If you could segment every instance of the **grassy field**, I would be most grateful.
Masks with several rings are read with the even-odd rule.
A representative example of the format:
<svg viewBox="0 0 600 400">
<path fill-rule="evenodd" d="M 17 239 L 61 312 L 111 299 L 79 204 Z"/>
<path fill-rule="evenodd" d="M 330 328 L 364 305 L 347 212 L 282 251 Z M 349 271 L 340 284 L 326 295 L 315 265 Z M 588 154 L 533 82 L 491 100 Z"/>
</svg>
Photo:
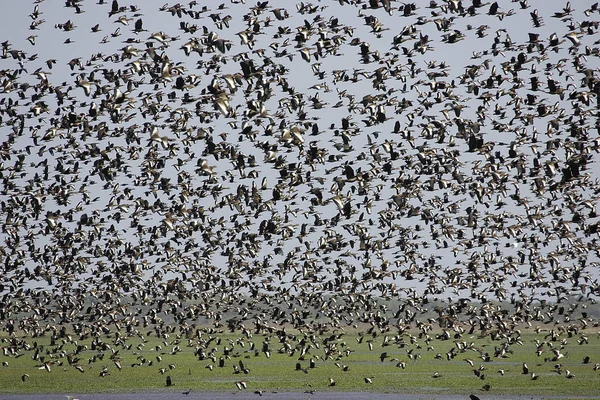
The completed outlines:
<svg viewBox="0 0 600 400">
<path fill-rule="evenodd" d="M 258 334 L 248 337 L 222 332 L 205 333 L 188 338 L 173 334 L 160 338 L 153 334 L 128 336 L 109 334 L 96 340 L 95 346 L 90 338 L 65 337 L 56 339 L 52 346 L 49 336 L 35 338 L 3 337 L 0 376 L 0 393 L 31 393 L 70 392 L 85 393 L 115 391 L 122 392 L 166 388 L 167 375 L 178 389 L 230 391 L 239 390 L 367 391 L 417 393 L 474 393 L 587 396 L 600 395 L 600 371 L 593 366 L 600 361 L 600 335 L 594 331 L 582 331 L 570 336 L 564 333 L 552 341 L 547 331 L 536 332 L 524 328 L 521 334 L 506 338 L 477 337 L 464 334 L 459 338 L 442 339 L 439 332 L 420 336 L 418 331 L 375 335 L 362 333 L 335 334 L 309 337 L 299 333 L 283 335 Z M 523 374 L 523 362 L 529 366 L 529 373 Z M 496 351 L 503 348 L 506 354 L 495 356 Z M 539 378 L 532 380 L 531 371 Z"/>
</svg>

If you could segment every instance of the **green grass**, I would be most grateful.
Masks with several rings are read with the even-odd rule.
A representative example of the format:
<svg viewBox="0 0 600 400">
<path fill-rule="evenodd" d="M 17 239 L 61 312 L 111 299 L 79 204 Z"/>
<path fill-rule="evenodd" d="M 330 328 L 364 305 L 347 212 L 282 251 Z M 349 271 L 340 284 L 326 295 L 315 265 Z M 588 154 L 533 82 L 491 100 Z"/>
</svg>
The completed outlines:
<svg viewBox="0 0 600 400">
<path fill-rule="evenodd" d="M 97 392 L 123 392 L 166 388 L 166 375 L 170 376 L 177 390 L 236 391 L 235 381 L 247 381 L 247 390 L 310 390 L 399 392 L 410 393 L 485 393 L 483 386 L 489 384 L 489 393 L 509 395 L 551 395 L 588 396 L 600 394 L 600 371 L 594 371 L 594 364 L 600 361 L 600 339 L 597 332 L 587 331 L 589 344 L 577 344 L 578 334 L 568 338 L 565 333 L 551 345 L 566 356 L 557 361 L 549 360 L 554 356 L 549 345 L 544 343 L 542 355 L 537 356 L 535 340 L 544 341 L 545 333 L 524 332 L 520 338 L 521 344 L 513 343 L 507 357 L 484 362 L 479 354 L 487 352 L 493 355 L 495 347 L 500 347 L 504 340 L 464 336 L 457 341 L 473 343 L 468 350 L 461 351 L 450 361 L 445 354 L 456 347 L 455 340 L 431 340 L 428 345 L 416 331 L 411 334 L 417 339 L 413 344 L 407 334 L 398 337 L 398 342 L 406 342 L 403 347 L 396 343 L 393 333 L 388 334 L 389 344 L 383 347 L 384 335 L 367 336 L 359 343 L 357 333 L 347 334 L 330 342 L 330 357 L 326 357 L 324 336 L 307 341 L 308 350 L 304 360 L 299 360 L 301 347 L 298 342 L 302 335 L 288 341 L 291 347 L 297 349 L 293 355 L 277 351 L 284 346 L 275 335 L 256 335 L 244 341 L 244 347 L 235 342 L 241 335 L 224 333 L 212 334 L 220 339 L 220 345 L 215 338 L 208 345 L 202 344 L 212 336 L 203 335 L 201 339 L 176 339 L 175 333 L 163 340 L 151 334 L 144 339 L 134 334 L 116 345 L 114 335 L 101 338 L 110 348 L 91 350 L 91 339 L 76 340 L 58 339 L 55 346 L 49 346 L 49 337 L 19 338 L 30 347 L 17 346 L 16 355 L 0 356 L 5 365 L 0 368 L 0 393 Z M 41 368 L 41 359 L 34 360 L 34 339 L 42 350 L 38 353 L 51 363 L 51 373 Z M 75 354 L 78 345 L 88 347 L 76 355 L 84 372 L 80 372 L 68 362 L 67 354 Z M 199 360 L 195 354 L 197 346 L 206 347 L 203 351 L 208 354 L 214 349 L 215 363 L 211 359 Z M 522 374 L 523 361 L 540 377 L 532 381 L 530 376 Z M 241 360 L 250 372 L 234 374 L 233 366 Z M 268 340 L 272 356 L 268 358 L 261 350 L 264 340 Z M 481 365 L 485 380 L 477 378 L 472 371 Z M 10 354 L 11 343 L 5 336 L 1 342 Z M 398 368 L 395 359 L 406 362 L 406 369 Z M 574 375 L 574 379 L 567 379 L 564 372 L 567 368 Z M 169 354 L 176 344 L 182 349 L 176 354 Z M 560 362 L 563 373 L 559 375 L 554 368 Z M 118 360 L 123 368 L 119 371 L 111 357 Z M 98 376 L 105 366 L 109 371 L 105 377 Z M 385 351 L 389 357 L 381 363 L 380 354 Z M 220 357 L 226 358 L 224 367 L 218 367 Z M 315 359 L 315 368 L 309 368 L 309 358 Z M 590 364 L 582 364 L 586 355 L 591 356 Z M 225 346 L 231 348 L 229 357 L 224 356 Z M 296 362 L 301 362 L 302 371 L 295 371 Z M 372 384 L 365 383 L 364 377 L 372 377 Z M 329 387 L 329 377 L 335 380 L 335 386 Z M 420 357 L 414 360 L 409 358 L 409 352 Z M 348 366 L 348 371 L 344 371 L 335 364 Z M 474 362 L 474 368 L 466 362 L 467 358 Z M 438 352 L 442 355 L 442 360 L 434 358 Z M 368 340 L 372 340 L 373 350 L 369 349 Z M 505 370 L 504 377 L 497 373 L 501 369 Z M 159 372 L 160 368 L 166 368 L 164 375 Z M 251 341 L 257 350 L 250 350 Z M 214 365 L 213 370 L 207 369 L 206 365 Z M 22 383 L 21 376 L 29 374 Z M 97 361 L 88 362 L 94 355 Z M 432 378 L 435 371 L 441 376 Z M 568 341 L 561 346 L 562 339 Z"/>
</svg>

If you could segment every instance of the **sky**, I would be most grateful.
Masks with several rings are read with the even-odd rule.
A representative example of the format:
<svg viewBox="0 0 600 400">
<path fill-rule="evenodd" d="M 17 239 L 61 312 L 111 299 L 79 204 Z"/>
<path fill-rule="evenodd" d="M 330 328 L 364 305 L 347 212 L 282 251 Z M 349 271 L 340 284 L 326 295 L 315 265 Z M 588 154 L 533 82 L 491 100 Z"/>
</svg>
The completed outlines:
<svg viewBox="0 0 600 400">
<path fill-rule="evenodd" d="M 261 27 L 253 46 L 242 41 L 253 2 L 212 3 L 180 6 L 198 12 L 197 17 L 172 15 L 165 1 L 119 2 L 124 11 L 110 16 L 111 2 L 81 1 L 80 10 L 47 0 L 39 3 L 39 15 L 33 17 L 35 3 L 0 1 L 0 26 L 9 51 L 0 61 L 1 69 L 18 73 L 18 82 L 34 86 L 44 80 L 72 98 L 59 105 L 53 91 L 32 102 L 33 87 L 20 99 L 17 88 L 3 91 L 5 101 L 19 102 L 11 107 L 26 116 L 22 133 L 9 144 L 10 158 L 4 158 L 4 173 L 23 155 L 25 167 L 12 180 L 16 185 L 0 194 L 2 200 L 42 197 L 42 219 L 29 214 L 29 225 L 14 224 L 1 235 L 24 238 L 31 234 L 37 250 L 60 242 L 62 236 L 47 228 L 48 219 L 58 218 L 65 232 L 77 233 L 77 221 L 92 216 L 100 232 L 77 250 L 78 275 L 96 284 L 111 271 L 130 268 L 145 279 L 180 277 L 184 266 L 200 254 L 197 268 L 209 268 L 222 280 L 253 279 L 268 284 L 289 286 L 318 277 L 332 282 L 341 259 L 345 274 L 370 282 L 369 275 L 382 273 L 381 283 L 395 283 L 397 290 L 428 292 L 434 296 L 493 296 L 499 285 L 491 275 L 475 289 L 466 286 L 448 287 L 453 268 L 464 273 L 473 259 L 484 275 L 504 264 L 514 269 L 501 283 L 524 281 L 533 274 L 531 265 L 518 262 L 522 254 L 536 258 L 545 280 L 552 280 L 548 259 L 553 255 L 570 268 L 585 259 L 592 278 L 597 280 L 597 252 L 577 255 L 561 251 L 568 242 L 535 226 L 520 227 L 529 212 L 509 196 L 516 191 L 544 216 L 542 226 L 558 226 L 569 214 L 565 192 L 555 199 L 549 191 L 538 197 L 532 191 L 533 179 L 515 179 L 515 169 L 500 168 L 510 179 L 483 202 L 474 201 L 476 189 L 494 183 L 485 175 L 462 191 L 453 181 L 453 165 L 467 178 L 475 178 L 497 150 L 505 158 L 512 143 L 518 142 L 526 164 L 563 162 L 569 154 L 565 124 L 552 133 L 555 116 L 574 112 L 571 100 L 547 93 L 547 78 L 555 79 L 569 94 L 581 87 L 581 74 L 572 63 L 572 52 L 584 53 L 585 46 L 596 48 L 596 33 L 578 36 L 582 44 L 570 51 L 568 20 L 552 17 L 568 4 L 561 1 L 530 2 L 529 8 L 522 10 L 519 2 L 499 1 L 499 15 L 486 15 L 487 4 L 474 17 L 459 17 L 419 2 L 413 14 L 404 17 L 400 2 L 392 2 L 393 12 L 331 0 L 308 3 L 269 2 L 269 8 L 255 17 Z M 22 284 L 30 288 L 80 284 L 81 279 L 62 279 L 60 263 L 36 260 L 22 241 L 20 255 L 2 255 L 20 267 L 5 270 L 5 283 L 20 276 L 18 270 L 41 266 L 55 279 L 36 278 Z M 497 236 L 478 244 L 467 228 L 458 228 L 470 206 L 477 210 L 480 219 L 499 219 L 516 234 Z M 272 95 L 264 97 L 255 78 L 228 89 L 225 76 L 241 72 L 240 61 L 247 57 L 273 74 Z M 149 74 L 136 74 L 132 61 L 147 61 L 149 44 L 169 60 L 171 78 L 152 82 Z M 477 121 L 481 116 L 479 133 L 494 151 L 468 153 L 467 141 L 458 134 L 456 120 Z M 88 119 L 90 106 L 112 100 L 117 90 L 126 95 L 125 117 L 116 124 L 108 113 Z M 537 96 L 535 105 L 522 105 L 523 112 L 535 115 L 530 125 L 513 117 L 509 91 Z M 231 48 L 186 55 L 182 47 L 192 39 L 206 40 L 226 39 Z M 105 182 L 91 156 L 97 150 L 105 155 L 105 165 L 121 158 L 128 168 Z M 53 119 L 72 112 L 96 127 L 86 134 L 81 128 L 53 129 Z M 206 136 L 247 159 L 243 173 L 229 158 L 211 156 Z M 210 102 L 194 109 L 215 85 L 228 94 L 230 111 L 222 113 Z M 259 234 L 260 246 L 250 250 L 244 235 L 258 233 L 269 219 L 283 228 L 269 238 Z M 526 53 L 533 32 L 543 44 L 555 32 L 561 43 L 552 51 Z M 576 203 L 598 205 L 594 185 L 581 185 L 571 190 Z M 423 153 L 451 165 L 444 171 L 423 175 Z M 319 22 L 325 38 L 341 41 L 337 50 L 318 58 Z M 592 138 L 597 138 L 594 98 L 581 122 Z M 95 77 L 107 90 L 99 96 L 87 96 L 80 82 Z M 255 185 L 266 205 L 258 210 L 240 200 Z M 379 177 L 364 187 L 345 176 L 346 168 Z M 520 56 L 527 59 L 517 81 L 502 68 Z M 573 2 L 572 23 L 588 19 L 583 13 L 594 2 Z M 402 155 L 388 176 L 376 161 L 391 158 L 390 148 Z M 150 184 L 152 167 L 173 186 L 165 192 Z M 7 138 L 15 128 L 8 113 L 1 114 L 0 138 Z M 351 202 L 352 216 L 335 221 L 339 211 L 334 199 Z M 185 239 L 177 238 L 178 227 L 192 224 L 206 225 Z M 583 224 L 569 224 L 574 236 L 587 244 L 596 239 L 585 235 Z M 445 233 L 421 216 L 430 213 L 454 228 Z M 154 119 L 146 106 L 162 95 L 164 108 Z M 578 58 L 587 70 L 599 68 L 597 54 Z M 189 210 L 205 210 L 192 217 L 177 215 L 174 198 Z M 311 145 L 323 152 L 323 161 L 305 162 Z M 248 102 L 265 106 L 263 116 L 248 115 Z M 538 76 L 543 88 L 534 94 L 530 89 L 529 76 Z M 128 129 L 139 137 L 138 152 L 124 137 Z M 305 44 L 296 46 L 295 37 L 310 28 L 312 34 Z M 531 238 L 549 236 L 548 244 L 532 250 Z M 382 247 L 368 251 L 360 248 L 360 236 Z M 553 286 L 531 291 L 530 296 L 553 296 Z M 413 45 L 428 35 L 428 50 L 421 54 Z M 184 186 L 176 184 L 181 176 L 198 194 L 187 196 Z M 489 91 L 483 86 L 488 77 L 504 79 Z M 272 10 L 284 7 L 290 17 L 280 22 Z M 78 174 L 63 174 L 56 166 L 73 167 L 77 161 Z M 407 195 L 409 184 L 424 188 L 419 197 Z M 537 9 L 544 24 L 535 28 L 530 14 Z M 363 287 L 379 296 L 387 293 L 369 282 Z M 599 177 L 594 163 L 586 170 L 592 183 Z M 328 248 L 337 238 L 352 244 L 339 249 Z M 30 183 L 43 174 L 44 163 L 49 169 L 43 185 Z M 557 111 L 537 117 L 539 103 Z M 446 33 L 435 28 L 444 19 L 453 24 Z M 144 200 L 155 204 L 154 210 L 137 212 Z M 128 255 L 128 243 L 144 253 L 138 258 Z M 185 90 L 175 88 L 177 74 L 187 80 Z M 148 166 L 148 150 L 164 164 Z M 69 204 L 60 204 L 60 188 L 68 190 Z M 281 188 L 284 199 L 270 201 L 274 188 Z M 496 254 L 492 267 L 483 267 L 486 254 Z M 115 248 L 120 257 L 101 255 L 104 248 Z M 289 164 L 293 178 L 284 175 L 278 164 Z M 111 74 L 129 74 L 128 78 L 110 82 Z M 399 193 L 408 196 L 402 207 L 395 204 Z M 132 217 L 146 229 L 141 233 L 130 222 Z M 387 78 L 378 86 L 373 82 L 379 72 Z M 465 35 L 463 41 L 450 38 L 455 30 Z M 316 192 L 323 193 L 323 204 L 314 204 Z M 480 76 L 471 80 L 466 72 L 478 69 Z M 150 235 L 159 231 L 155 253 Z M 446 133 L 443 138 L 431 133 L 441 126 Z M 368 44 L 368 57 L 361 56 L 361 44 Z M 304 112 L 292 108 L 294 102 L 304 103 Z M 143 20 L 143 30 L 135 32 L 134 23 Z M 378 112 L 385 114 L 384 122 L 373 121 Z M 245 126 L 255 134 L 254 140 L 244 133 Z M 564 141 L 555 149 L 551 141 L 558 138 Z M 447 96 L 444 85 L 459 96 Z M 308 62 L 303 59 L 301 50 L 311 54 Z M 290 133 L 298 129 L 303 132 L 299 139 Z M 185 93 L 195 100 L 183 104 Z M 187 134 L 203 139 L 185 141 Z M 197 173 L 204 160 L 209 168 Z M 206 67 L 215 59 L 218 69 Z M 32 22 L 45 22 L 30 30 Z M 491 92 L 487 102 L 479 96 Z M 451 160 L 455 150 L 460 163 Z M 172 246 L 175 257 L 164 250 Z M 519 285 L 504 290 L 515 293 Z M 597 11 L 588 18 L 598 21 Z M 491 50 L 495 40 L 500 51 Z"/>
</svg>

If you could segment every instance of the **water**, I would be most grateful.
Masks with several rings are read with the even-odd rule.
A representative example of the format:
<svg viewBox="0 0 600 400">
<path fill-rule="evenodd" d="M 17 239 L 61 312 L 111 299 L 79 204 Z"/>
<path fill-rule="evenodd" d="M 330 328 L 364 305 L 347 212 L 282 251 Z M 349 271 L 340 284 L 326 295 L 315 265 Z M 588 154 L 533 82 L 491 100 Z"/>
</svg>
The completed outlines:
<svg viewBox="0 0 600 400">
<path fill-rule="evenodd" d="M 297 392 L 265 392 L 260 395 L 256 393 L 244 391 L 240 392 L 197 392 L 193 391 L 187 396 L 178 391 L 143 392 L 127 393 L 109 393 L 77 395 L 74 399 L 85 400 L 135 400 L 139 399 L 156 400 L 207 399 L 213 400 L 230 399 L 256 399 L 261 398 L 277 400 L 332 400 L 342 398 L 346 400 L 364 400 L 376 398 L 382 400 L 462 400 L 469 399 L 469 395 L 425 394 L 357 392 L 317 392 L 313 393 Z M 588 396 L 573 397 L 569 396 L 529 396 L 499 395 L 478 393 L 474 395 L 483 400 L 506 400 L 513 399 L 532 400 L 555 399 L 596 399 L 600 397 Z M 21 394 L 17 395 L 2 395 L 0 398 L 8 400 L 52 400 L 63 399 L 68 396 L 58 394 Z"/>
</svg>

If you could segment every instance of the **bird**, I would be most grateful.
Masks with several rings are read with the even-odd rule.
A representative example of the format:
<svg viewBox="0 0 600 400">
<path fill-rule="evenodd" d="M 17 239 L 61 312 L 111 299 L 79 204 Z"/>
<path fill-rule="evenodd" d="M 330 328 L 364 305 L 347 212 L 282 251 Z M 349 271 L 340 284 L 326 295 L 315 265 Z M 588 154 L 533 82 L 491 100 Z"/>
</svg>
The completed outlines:
<svg viewBox="0 0 600 400">
<path fill-rule="evenodd" d="M 540 377 L 538 375 L 533 372 L 531 372 L 530 377 L 531 380 L 536 380 Z"/>
<path fill-rule="evenodd" d="M 572 379 L 576 376 L 569 370 L 567 368 L 565 371 L 565 375 L 567 379 Z"/>
<path fill-rule="evenodd" d="M 584 369 L 567 371 L 575 346 L 589 346 L 597 297 L 599 169 L 595 165 L 600 147 L 596 132 L 600 85 L 596 70 L 598 4 L 533 8 L 524 0 L 515 8 L 494 1 L 407 3 L 395 7 L 389 0 L 319 2 L 272 6 L 268 1 L 150 5 L 67 0 L 49 16 L 42 2 L 12 8 L 3 18 L 27 23 L 15 27 L 13 37 L 1 43 L 0 155 L 3 273 L 0 277 L 0 319 L 9 339 L 2 345 L 5 370 L 11 372 L 17 357 L 32 357 L 38 370 L 55 374 L 69 367 L 109 380 L 114 373 L 125 379 L 141 365 L 156 368 L 170 387 L 184 353 L 191 353 L 214 375 L 231 363 L 233 372 L 261 380 L 262 369 L 248 367 L 289 357 L 283 368 L 310 374 L 326 370 L 331 359 L 348 376 L 359 369 L 355 354 L 376 349 L 381 368 L 410 368 L 432 350 L 431 362 L 453 361 L 460 354 L 476 377 L 492 381 L 476 364 L 475 353 L 484 365 L 516 357 L 515 345 L 561 365 L 542 379 L 587 386 Z M 49 40 L 59 34 L 70 52 L 57 52 Z M 522 375 L 537 377 L 524 362 Z M 356 342 L 348 339 L 350 330 L 360 333 Z M 515 371 L 500 369 L 497 373 L 507 378 Z M 392 355 L 393 345 L 409 359 Z M 18 371 L 24 386 L 32 379 Z M 433 365 L 426 373 L 440 378 Z"/>
</svg>

